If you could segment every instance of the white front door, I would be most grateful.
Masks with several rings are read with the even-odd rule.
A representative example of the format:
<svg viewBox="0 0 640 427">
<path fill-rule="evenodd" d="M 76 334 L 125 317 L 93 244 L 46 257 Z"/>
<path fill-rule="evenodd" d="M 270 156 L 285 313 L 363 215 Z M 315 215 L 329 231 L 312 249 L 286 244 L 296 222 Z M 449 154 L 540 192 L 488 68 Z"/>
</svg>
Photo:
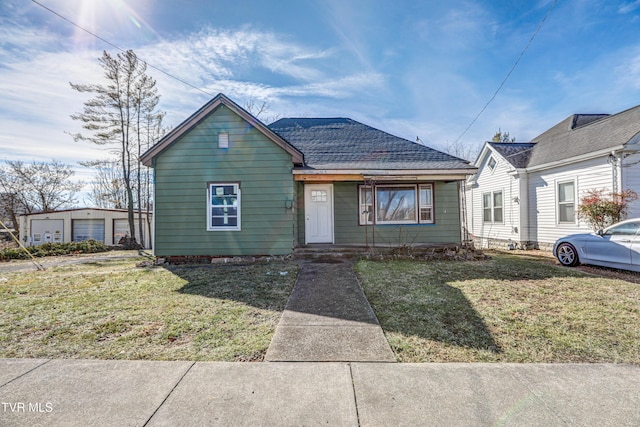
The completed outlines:
<svg viewBox="0 0 640 427">
<path fill-rule="evenodd" d="M 334 243 L 333 228 L 333 184 L 305 184 L 305 243 Z"/>
</svg>

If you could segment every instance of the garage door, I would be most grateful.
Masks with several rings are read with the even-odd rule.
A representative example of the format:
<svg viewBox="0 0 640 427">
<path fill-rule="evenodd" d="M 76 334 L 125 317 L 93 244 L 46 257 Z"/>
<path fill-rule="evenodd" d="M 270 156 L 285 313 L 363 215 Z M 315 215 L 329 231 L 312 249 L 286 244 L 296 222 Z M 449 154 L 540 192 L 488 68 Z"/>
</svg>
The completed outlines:
<svg viewBox="0 0 640 427">
<path fill-rule="evenodd" d="M 102 242 L 104 242 L 105 236 L 105 225 L 103 219 L 77 219 L 72 222 L 73 236 L 73 241 L 83 241 L 91 239 Z"/>
<path fill-rule="evenodd" d="M 33 219 L 31 222 L 31 245 L 39 245 L 45 243 L 61 243 L 63 238 L 63 228 L 64 222 L 62 219 L 58 220 L 54 219 Z"/>
<path fill-rule="evenodd" d="M 129 235 L 129 224 L 127 219 L 114 219 L 113 226 L 114 233 L 113 240 L 114 245 L 119 243 L 121 238 L 125 237 L 125 236 Z"/>
</svg>

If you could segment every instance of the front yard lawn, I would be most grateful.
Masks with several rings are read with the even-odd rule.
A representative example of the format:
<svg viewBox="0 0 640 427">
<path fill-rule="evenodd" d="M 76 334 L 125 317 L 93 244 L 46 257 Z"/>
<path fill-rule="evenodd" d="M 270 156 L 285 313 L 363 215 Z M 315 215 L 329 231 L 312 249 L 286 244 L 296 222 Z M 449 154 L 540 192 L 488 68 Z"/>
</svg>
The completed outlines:
<svg viewBox="0 0 640 427">
<path fill-rule="evenodd" d="M 362 261 L 356 264 L 356 272 L 392 348 L 401 362 L 604 362 L 640 364 L 640 285 L 622 280 L 589 275 L 577 270 L 557 266 L 548 260 L 498 253 L 491 260 L 466 262 Z"/>
<path fill-rule="evenodd" d="M 108 260 L 90 263 L 51 267 L 45 271 L 19 272 L 0 272 L 0 357 L 132 359 L 233 361 L 262 360 L 295 281 L 298 267 L 293 261 L 260 262 L 249 265 L 218 265 L 171 267 L 135 267 L 144 257 L 122 260 Z"/>
</svg>

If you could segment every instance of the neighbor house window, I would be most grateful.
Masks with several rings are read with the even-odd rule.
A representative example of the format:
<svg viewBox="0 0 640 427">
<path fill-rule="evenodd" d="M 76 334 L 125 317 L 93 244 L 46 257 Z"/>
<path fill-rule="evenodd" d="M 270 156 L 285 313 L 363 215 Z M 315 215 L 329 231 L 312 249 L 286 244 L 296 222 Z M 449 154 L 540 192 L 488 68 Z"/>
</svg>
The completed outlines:
<svg viewBox="0 0 640 427">
<path fill-rule="evenodd" d="M 493 193 L 493 222 L 503 222 L 503 195 L 502 191 L 498 191 Z"/>
<path fill-rule="evenodd" d="M 379 224 L 411 224 L 434 223 L 433 192 L 432 184 L 386 184 L 373 186 L 359 186 L 359 221 L 361 225 L 374 223 Z"/>
<path fill-rule="evenodd" d="M 561 182 L 557 184 L 557 202 L 558 222 L 563 223 L 575 223 L 575 184 L 572 180 L 567 182 Z"/>
<path fill-rule="evenodd" d="M 503 222 L 503 191 L 496 191 L 492 192 L 483 193 L 482 197 L 483 205 L 483 222 L 492 222 L 499 223 Z"/>
<path fill-rule="evenodd" d="M 483 221 L 486 222 L 492 222 L 492 197 L 491 193 L 483 193 Z"/>
<path fill-rule="evenodd" d="M 488 166 L 490 170 L 494 170 L 496 165 L 496 160 L 491 156 L 488 162 Z"/>
<path fill-rule="evenodd" d="M 236 230 L 240 230 L 241 220 L 241 213 L 240 202 L 241 196 L 239 183 L 209 183 L 208 188 L 208 220 L 207 229 L 211 231 Z"/>
</svg>

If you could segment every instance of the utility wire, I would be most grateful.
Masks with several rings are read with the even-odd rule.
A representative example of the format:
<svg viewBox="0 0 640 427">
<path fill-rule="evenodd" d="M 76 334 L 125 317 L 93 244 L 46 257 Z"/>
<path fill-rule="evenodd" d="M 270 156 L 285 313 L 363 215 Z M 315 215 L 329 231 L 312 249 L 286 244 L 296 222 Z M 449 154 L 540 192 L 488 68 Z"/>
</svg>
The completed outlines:
<svg viewBox="0 0 640 427">
<path fill-rule="evenodd" d="M 31 0 L 32 2 L 53 14 L 81 30 L 87 33 L 114 48 L 122 52 L 126 52 L 127 51 L 106 39 L 79 25 L 62 15 L 39 2 L 35 0 Z M 157 67 L 141 58 L 139 58 L 145 65 L 158 71 L 173 79 L 178 81 L 190 87 L 211 97 L 215 96 L 214 95 L 192 84 Z"/>
<path fill-rule="evenodd" d="M 482 114 L 496 97 L 507 81 L 532 43 L 534 39 L 551 13 L 559 1 L 560 0 L 555 0 L 541 21 L 526 45 L 509 71 L 501 83 L 492 96 L 483 107 L 480 111 L 462 133 L 456 140 L 454 144 L 458 143 L 461 139 L 475 123 Z"/>
</svg>

